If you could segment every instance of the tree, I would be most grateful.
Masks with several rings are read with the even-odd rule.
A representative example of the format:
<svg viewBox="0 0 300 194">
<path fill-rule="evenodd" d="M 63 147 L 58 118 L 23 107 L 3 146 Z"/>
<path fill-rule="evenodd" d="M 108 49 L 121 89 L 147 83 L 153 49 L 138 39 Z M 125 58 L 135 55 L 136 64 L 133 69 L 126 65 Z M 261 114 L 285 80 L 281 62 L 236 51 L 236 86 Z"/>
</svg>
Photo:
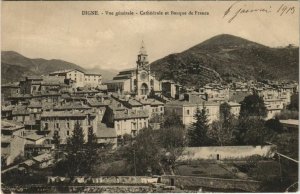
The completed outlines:
<svg viewBox="0 0 300 194">
<path fill-rule="evenodd" d="M 86 153 L 84 147 L 84 142 L 85 144 L 84 138 L 84 134 L 82 129 L 79 123 L 76 123 L 71 137 L 67 139 L 66 152 L 66 164 L 67 172 L 71 179 L 75 176 L 82 175 L 86 172 Z"/>
<path fill-rule="evenodd" d="M 87 163 L 86 167 L 86 171 L 89 172 L 91 171 L 92 167 L 92 166 L 96 161 L 98 156 L 97 149 L 98 148 L 97 139 L 95 134 L 93 130 L 93 127 L 89 127 L 88 132 L 88 140 L 86 146 L 86 163 Z"/>
<path fill-rule="evenodd" d="M 165 114 L 163 123 L 162 127 L 165 128 L 171 128 L 169 127 L 175 126 L 184 127 L 184 126 L 180 117 L 179 118 L 179 114 L 178 116 L 175 111 L 167 111 L 169 112 L 165 112 Z"/>
<path fill-rule="evenodd" d="M 273 118 L 275 119 L 270 119 L 265 122 L 265 126 L 269 129 L 273 131 L 278 133 L 282 133 L 283 129 L 283 125 L 280 122 L 278 117 Z"/>
<path fill-rule="evenodd" d="M 201 111 L 198 107 L 194 117 L 196 121 L 193 123 L 188 132 L 189 140 L 189 145 L 192 146 L 196 147 L 197 146 L 207 146 L 210 142 L 208 137 L 207 136 L 207 132 L 209 127 L 208 122 L 206 110 L 206 109 L 205 105 Z"/>
<path fill-rule="evenodd" d="M 132 173 L 133 172 L 137 175 L 146 175 L 149 169 L 153 172 L 157 174 L 160 173 L 161 169 L 160 158 L 160 149 L 158 144 L 157 137 L 153 130 L 149 128 L 145 128 L 140 130 L 138 134 L 135 138 L 131 145 L 129 145 L 127 150 L 125 152 L 124 156 L 126 159 L 130 167 Z"/>
<path fill-rule="evenodd" d="M 220 105 L 220 120 L 218 121 L 214 121 L 208 131 L 208 136 L 213 140 L 219 145 L 222 146 L 227 145 L 231 145 L 234 143 L 235 139 L 234 132 L 237 121 L 235 117 L 231 112 L 230 110 L 231 108 L 229 104 L 225 102 Z"/>
<path fill-rule="evenodd" d="M 299 109 L 299 95 L 297 92 L 295 95 L 294 93 L 291 97 L 291 102 L 287 107 L 288 110 L 294 111 L 298 111 Z"/>
<path fill-rule="evenodd" d="M 248 116 L 256 116 L 264 118 L 267 114 L 267 110 L 265 106 L 264 101 L 262 97 L 259 97 L 255 92 L 255 94 L 247 96 L 244 99 L 241 103 L 240 117 L 241 116 L 243 117 Z"/>
<path fill-rule="evenodd" d="M 173 126 L 171 127 L 165 127 L 160 130 L 159 141 L 160 139 L 160 145 L 164 148 L 168 150 L 170 150 L 174 148 L 184 147 L 186 143 L 185 138 L 186 135 L 185 132 L 184 128 L 179 126 Z"/>
<path fill-rule="evenodd" d="M 59 149 L 60 139 L 60 138 L 59 134 L 57 130 L 55 130 L 53 135 L 53 139 L 52 142 L 55 146 L 56 149 Z"/>
<path fill-rule="evenodd" d="M 172 173 L 175 166 L 175 162 L 178 157 L 182 154 L 184 147 L 186 144 L 186 132 L 183 126 L 174 126 L 176 125 L 168 127 L 162 128 L 161 127 L 159 138 L 160 146 L 163 150 L 163 156 L 161 160 L 164 165 L 169 167 L 169 168 L 171 172 Z"/>
<path fill-rule="evenodd" d="M 261 145 L 265 144 L 265 141 L 270 139 L 273 135 L 272 131 L 265 127 L 265 121 L 259 117 L 240 117 L 238 123 L 237 128 L 237 132 L 236 136 L 239 143 L 239 144 L 248 145 Z"/>
</svg>

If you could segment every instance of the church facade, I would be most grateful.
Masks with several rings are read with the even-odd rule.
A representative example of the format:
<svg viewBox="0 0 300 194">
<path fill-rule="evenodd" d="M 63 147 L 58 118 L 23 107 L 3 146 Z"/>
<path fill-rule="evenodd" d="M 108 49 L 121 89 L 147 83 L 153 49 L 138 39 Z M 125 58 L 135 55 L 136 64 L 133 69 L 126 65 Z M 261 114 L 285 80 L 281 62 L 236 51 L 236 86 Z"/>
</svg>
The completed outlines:
<svg viewBox="0 0 300 194">
<path fill-rule="evenodd" d="M 151 72 L 147 53 L 143 41 L 140 50 L 137 56 L 136 68 L 127 69 L 120 72 L 112 79 L 114 80 L 107 81 L 103 84 L 107 85 L 108 92 L 119 92 L 123 94 L 134 94 L 138 96 L 145 96 L 149 95 L 151 91 L 157 93 L 161 93 L 161 82 L 155 78 L 155 75 Z"/>
</svg>

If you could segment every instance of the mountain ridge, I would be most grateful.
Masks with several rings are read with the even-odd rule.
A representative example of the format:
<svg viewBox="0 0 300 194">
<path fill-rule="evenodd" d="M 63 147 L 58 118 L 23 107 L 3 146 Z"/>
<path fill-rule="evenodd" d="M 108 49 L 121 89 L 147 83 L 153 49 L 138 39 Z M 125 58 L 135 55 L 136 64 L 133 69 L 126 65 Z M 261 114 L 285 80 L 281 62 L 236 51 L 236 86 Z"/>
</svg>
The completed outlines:
<svg viewBox="0 0 300 194">
<path fill-rule="evenodd" d="M 232 35 L 224 34 L 220 34 L 204 41 L 190 48 L 179 53 L 174 53 L 150 63 L 152 69 L 160 79 L 170 79 L 188 86 L 200 86 L 210 82 L 221 82 L 212 73 L 207 71 L 203 67 L 216 71 L 222 79 L 228 82 L 239 80 L 247 80 L 252 79 L 259 80 L 263 79 L 280 80 L 298 80 L 299 48 L 297 47 L 273 48 L 242 38 Z"/>
<path fill-rule="evenodd" d="M 13 82 L 18 81 L 23 78 L 29 75 L 46 75 L 52 72 L 60 70 L 71 69 L 77 69 L 86 72 L 91 72 L 98 73 L 102 74 L 103 80 L 113 79 L 112 78 L 116 71 L 112 70 L 105 70 L 98 68 L 87 69 L 73 63 L 58 59 L 52 59 L 34 58 L 30 58 L 26 57 L 19 53 L 14 51 L 1 51 L 1 72 L 2 80 L 1 78 L 2 83 Z"/>
<path fill-rule="evenodd" d="M 258 80 L 266 79 L 275 80 L 294 80 L 298 81 L 299 47 L 290 46 L 281 48 L 272 48 L 237 36 L 226 34 L 221 34 L 210 38 L 190 48 L 179 53 L 173 53 L 166 56 L 151 63 L 151 70 L 155 72 L 159 79 L 163 79 L 172 80 L 186 86 L 201 86 L 210 82 L 220 82 L 224 81 L 228 82 L 253 79 Z M 118 71 L 95 68 L 86 69 L 76 64 L 58 59 L 51 59 L 49 60 L 40 58 L 30 59 L 14 51 L 1 51 L 1 57 L 2 83 L 14 81 L 18 81 L 28 75 L 40 75 L 47 74 L 54 71 L 68 69 L 78 69 L 86 72 L 101 73 L 104 81 L 111 79 Z"/>
</svg>

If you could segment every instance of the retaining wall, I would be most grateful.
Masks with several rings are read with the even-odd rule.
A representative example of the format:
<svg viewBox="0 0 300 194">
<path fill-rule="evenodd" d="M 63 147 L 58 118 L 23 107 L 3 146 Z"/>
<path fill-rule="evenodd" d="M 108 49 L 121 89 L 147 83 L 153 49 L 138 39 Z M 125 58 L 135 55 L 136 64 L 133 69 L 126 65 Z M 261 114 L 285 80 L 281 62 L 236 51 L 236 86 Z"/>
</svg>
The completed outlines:
<svg viewBox="0 0 300 194">
<path fill-rule="evenodd" d="M 143 176 L 103 176 L 101 177 L 92 178 L 90 177 L 77 177 L 71 182 L 76 183 L 103 184 L 143 184 L 156 183 L 158 180 L 158 178 L 155 178 Z M 57 177 L 49 176 L 48 179 L 48 184 L 55 183 L 65 182 L 69 182 L 70 180 L 69 178 L 61 177 L 55 176 Z"/>
<path fill-rule="evenodd" d="M 181 157 L 178 158 L 178 161 L 196 160 L 199 159 L 217 159 L 221 160 L 228 159 L 241 159 L 254 155 L 258 155 L 269 158 L 273 157 L 276 152 L 276 146 L 272 145 L 266 145 L 264 146 L 221 146 L 199 147 L 186 147 L 183 152 Z"/>
<path fill-rule="evenodd" d="M 233 189 L 246 191 L 250 192 L 254 192 L 258 190 L 262 182 L 250 180 L 230 179 L 212 178 L 206 177 L 186 176 L 162 176 L 162 183 L 169 185 L 171 185 L 172 180 L 173 178 L 174 184 L 175 186 L 179 187 L 183 186 L 186 187 L 186 186 L 214 188 L 221 189 Z"/>
</svg>

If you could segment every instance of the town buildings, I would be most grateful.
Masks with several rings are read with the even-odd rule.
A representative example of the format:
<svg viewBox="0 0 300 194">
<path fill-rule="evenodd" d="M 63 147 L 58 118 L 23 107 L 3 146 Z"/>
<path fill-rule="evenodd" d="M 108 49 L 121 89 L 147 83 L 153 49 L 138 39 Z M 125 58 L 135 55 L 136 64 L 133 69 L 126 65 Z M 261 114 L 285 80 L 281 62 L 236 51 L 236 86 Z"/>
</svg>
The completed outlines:
<svg viewBox="0 0 300 194">
<path fill-rule="evenodd" d="M 103 83 L 101 74 L 86 73 L 78 69 L 72 69 L 53 72 L 45 76 L 28 76 L 18 82 L 2 85 L 2 105 L 1 109 L 2 127 L 2 151 L 3 161 L 7 164 L 11 164 L 19 156 L 24 156 L 31 159 L 23 164 L 25 165 L 38 164 L 41 168 L 51 165 L 52 160 L 48 153 L 53 150 L 53 134 L 59 134 L 61 144 L 65 144 L 68 138 L 72 136 L 76 123 L 83 129 L 85 142 L 90 128 L 96 135 L 97 143 L 104 147 L 111 144 L 114 150 L 121 145 L 122 140 L 129 136 L 134 137 L 144 128 L 150 127 L 156 130 L 160 130 L 160 125 L 166 112 L 174 112 L 178 114 L 183 123 L 187 128 L 194 122 L 197 109 L 206 109 L 209 124 L 220 119 L 220 107 L 222 103 L 228 103 L 232 114 L 238 117 L 240 112 L 240 102 L 247 96 L 255 93 L 262 97 L 268 112 L 266 119 L 272 119 L 290 104 L 292 96 L 298 93 L 298 85 L 294 83 L 266 82 L 249 81 L 245 82 L 221 83 L 211 83 L 201 86 L 186 87 L 171 80 L 159 80 L 151 70 L 145 47 L 143 43 L 138 54 L 135 68 L 120 71 L 112 80 Z M 43 162 L 44 159 L 50 163 Z"/>
<path fill-rule="evenodd" d="M 9 165 L 13 163 L 17 158 L 23 155 L 24 155 L 24 150 L 25 140 L 23 139 L 24 133 L 24 125 L 21 123 L 13 121 L 7 120 L 2 120 L 1 123 L 1 161 L 3 166 Z"/>
</svg>

